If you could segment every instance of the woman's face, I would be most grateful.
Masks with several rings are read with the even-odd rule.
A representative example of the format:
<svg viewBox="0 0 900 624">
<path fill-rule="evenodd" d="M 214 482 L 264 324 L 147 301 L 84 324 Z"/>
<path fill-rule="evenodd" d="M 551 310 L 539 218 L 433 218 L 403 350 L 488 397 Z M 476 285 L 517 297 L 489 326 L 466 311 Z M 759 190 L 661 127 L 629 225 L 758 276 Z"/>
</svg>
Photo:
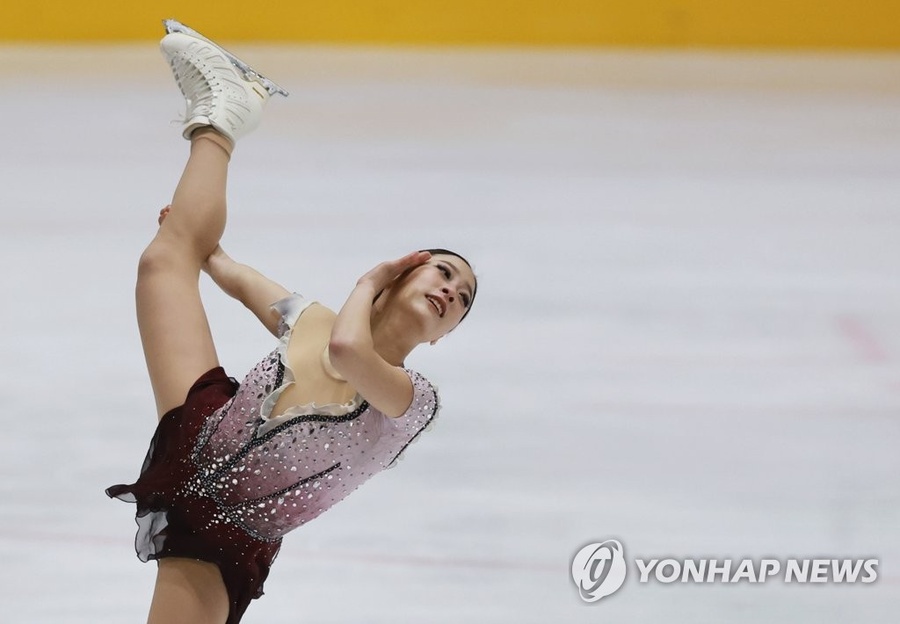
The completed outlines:
<svg viewBox="0 0 900 624">
<path fill-rule="evenodd" d="M 472 302 L 476 281 L 473 271 L 466 262 L 456 256 L 445 254 L 435 254 L 424 264 L 413 269 L 403 280 L 402 295 L 422 318 L 427 341 L 434 341 L 446 334 L 456 326 L 466 313 Z"/>
</svg>

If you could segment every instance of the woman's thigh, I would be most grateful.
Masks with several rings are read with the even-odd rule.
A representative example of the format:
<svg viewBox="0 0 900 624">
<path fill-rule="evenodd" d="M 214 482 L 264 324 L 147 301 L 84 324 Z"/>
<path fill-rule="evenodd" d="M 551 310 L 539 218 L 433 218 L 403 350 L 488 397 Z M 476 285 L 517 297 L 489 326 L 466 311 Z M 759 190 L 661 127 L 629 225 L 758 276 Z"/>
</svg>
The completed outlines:
<svg viewBox="0 0 900 624">
<path fill-rule="evenodd" d="M 201 375 L 219 365 L 218 358 L 199 290 L 200 265 L 194 257 L 185 251 L 178 241 L 170 241 L 158 236 L 143 254 L 139 265 L 136 292 L 137 314 L 142 343 L 159 416 L 183 403 L 190 388 Z"/>
<path fill-rule="evenodd" d="M 226 589 L 219 570 L 215 564 L 192 559 L 169 557 L 160 560 L 154 593 L 148 618 L 148 624 L 222 624 L 227 620 L 229 609 L 229 601 Z"/>
</svg>

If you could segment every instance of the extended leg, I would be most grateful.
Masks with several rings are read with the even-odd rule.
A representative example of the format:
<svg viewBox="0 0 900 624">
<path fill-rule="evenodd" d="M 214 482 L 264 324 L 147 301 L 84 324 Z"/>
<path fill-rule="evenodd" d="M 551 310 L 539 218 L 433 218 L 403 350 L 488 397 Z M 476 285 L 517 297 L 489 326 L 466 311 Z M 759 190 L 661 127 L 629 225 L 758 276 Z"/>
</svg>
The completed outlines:
<svg viewBox="0 0 900 624">
<path fill-rule="evenodd" d="M 234 143 L 257 125 L 270 92 L 260 87 L 259 76 L 236 70 L 228 55 L 209 41 L 187 33 L 174 32 L 164 37 L 161 47 L 187 103 L 183 135 L 191 140 L 191 153 L 171 203 L 168 215 L 140 259 L 136 291 L 137 313 L 142 342 L 159 416 L 184 402 L 189 387 L 207 370 L 218 366 L 218 359 L 199 291 L 199 277 L 203 263 L 217 247 L 225 226 L 227 169 Z M 212 563 L 180 558 L 167 558 L 159 562 L 157 580 L 148 620 L 149 624 L 222 624 L 228 616 L 229 600 L 219 568 Z"/>
</svg>

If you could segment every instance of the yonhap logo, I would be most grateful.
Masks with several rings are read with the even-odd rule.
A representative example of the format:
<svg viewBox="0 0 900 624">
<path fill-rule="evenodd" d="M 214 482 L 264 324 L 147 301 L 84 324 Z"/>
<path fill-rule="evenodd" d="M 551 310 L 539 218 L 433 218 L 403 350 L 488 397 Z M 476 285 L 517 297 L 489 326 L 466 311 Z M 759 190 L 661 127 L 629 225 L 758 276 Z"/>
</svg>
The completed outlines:
<svg viewBox="0 0 900 624">
<path fill-rule="evenodd" d="M 770 557 L 757 559 L 749 558 L 634 558 L 630 563 L 626 562 L 623 544 L 613 538 L 600 542 L 590 543 L 579 550 L 572 559 L 571 574 L 583 602 L 594 603 L 619 590 L 624 583 L 629 565 L 635 574 L 632 581 L 640 587 L 649 584 L 737 584 L 742 583 L 763 584 L 774 583 L 814 585 L 824 583 L 870 585 L 878 581 L 880 560 L 876 557 L 854 557 L 778 558 Z"/>
<path fill-rule="evenodd" d="M 616 540 L 609 539 L 603 542 L 590 544 L 582 548 L 574 557 L 571 570 L 573 579 L 578 588 L 580 597 L 586 602 L 591 603 L 610 595 L 619 589 L 624 582 L 626 574 L 626 567 L 623 545 Z"/>
</svg>

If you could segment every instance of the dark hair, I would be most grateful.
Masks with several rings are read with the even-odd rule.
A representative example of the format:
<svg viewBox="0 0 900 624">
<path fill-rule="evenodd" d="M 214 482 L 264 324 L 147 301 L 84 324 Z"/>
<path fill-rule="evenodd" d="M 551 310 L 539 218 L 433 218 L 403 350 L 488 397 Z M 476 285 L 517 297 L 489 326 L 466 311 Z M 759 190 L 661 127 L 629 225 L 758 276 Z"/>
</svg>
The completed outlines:
<svg viewBox="0 0 900 624">
<path fill-rule="evenodd" d="M 419 250 L 431 253 L 433 255 L 448 255 L 456 257 L 460 259 L 474 272 L 471 263 L 464 257 L 460 254 L 450 250 L 441 248 L 435 248 L 431 249 Z M 472 309 L 477 291 L 478 284 L 476 276 L 473 286 L 473 289 L 469 303 L 469 305 L 459 322 L 461 323 Z"/>
</svg>

